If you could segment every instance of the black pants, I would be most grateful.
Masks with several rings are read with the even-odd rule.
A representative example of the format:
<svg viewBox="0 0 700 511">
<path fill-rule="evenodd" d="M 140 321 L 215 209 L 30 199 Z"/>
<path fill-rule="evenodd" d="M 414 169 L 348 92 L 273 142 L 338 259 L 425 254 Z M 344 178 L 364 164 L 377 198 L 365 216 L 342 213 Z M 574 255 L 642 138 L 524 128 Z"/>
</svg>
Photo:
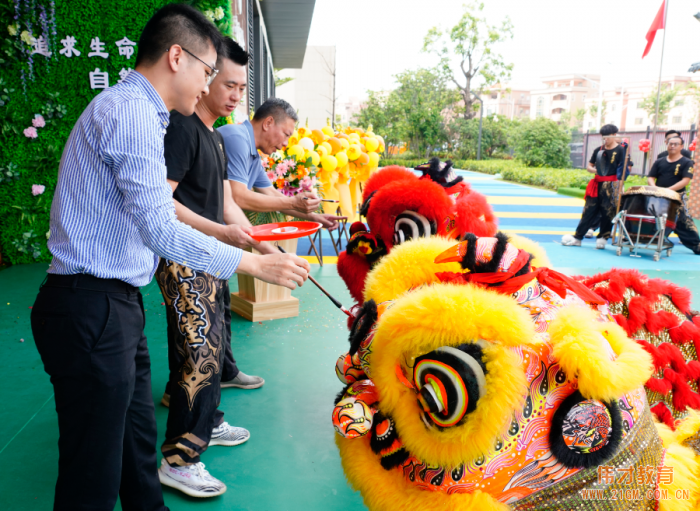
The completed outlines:
<svg viewBox="0 0 700 511">
<path fill-rule="evenodd" d="M 238 375 L 239 371 L 232 353 L 231 340 L 231 321 L 230 296 L 230 291 L 228 281 L 225 280 L 223 292 L 224 293 L 223 300 L 224 312 L 223 310 L 225 325 L 224 329 L 225 345 L 224 359 L 221 380 L 222 382 L 226 382 L 232 380 Z"/>
<path fill-rule="evenodd" d="M 678 216 L 676 220 L 676 226 L 674 230 L 682 244 L 696 253 L 700 253 L 700 237 L 696 226 L 692 218 L 689 213 L 687 205 L 687 193 L 681 193 L 682 205 L 678 212 Z"/>
<path fill-rule="evenodd" d="M 201 455 L 207 448 L 211 437 L 212 429 L 223 422 L 223 413 L 218 409 L 221 392 L 220 384 L 226 347 L 230 343 L 225 334 L 224 294 L 228 288 L 225 281 L 162 258 L 155 274 L 166 305 L 168 347 L 170 404 L 165 439 L 160 451 L 171 466 L 180 466 L 198 463 Z"/>
<path fill-rule="evenodd" d="M 119 495 L 123 510 L 161 511 L 165 509 L 160 483 L 157 475 L 156 426 L 151 389 L 150 360 L 144 333 L 145 318 L 139 289 L 119 281 L 100 279 L 87 275 L 79 274 L 70 276 L 49 275 L 34 304 L 31 315 L 33 335 L 45 369 L 53 383 L 59 429 L 59 472 L 55 493 L 54 510 L 113 510 Z"/>
<path fill-rule="evenodd" d="M 586 198 L 581 219 L 577 227 L 574 237 L 579 240 L 582 240 L 589 229 L 599 225 L 600 229 L 597 237 L 607 239 L 611 236 L 612 226 L 612 221 L 615 215 L 616 207 L 617 187 L 618 181 L 604 181 L 598 183 L 598 196 Z"/>
</svg>

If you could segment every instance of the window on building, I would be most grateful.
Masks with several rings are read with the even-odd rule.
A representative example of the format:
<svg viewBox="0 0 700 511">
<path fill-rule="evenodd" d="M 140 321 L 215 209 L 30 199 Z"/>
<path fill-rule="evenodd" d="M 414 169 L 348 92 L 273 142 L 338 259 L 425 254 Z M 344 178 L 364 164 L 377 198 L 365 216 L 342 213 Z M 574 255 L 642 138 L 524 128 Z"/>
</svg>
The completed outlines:
<svg viewBox="0 0 700 511">
<path fill-rule="evenodd" d="M 492 93 L 491 92 L 490 98 L 493 99 L 498 99 L 498 93 L 496 92 Z"/>
<path fill-rule="evenodd" d="M 672 119 L 672 124 L 678 124 L 682 123 L 682 116 L 674 116 Z"/>
<path fill-rule="evenodd" d="M 543 115 L 544 98 L 542 97 L 538 97 L 537 102 L 536 118 L 537 117 L 542 117 Z"/>
<path fill-rule="evenodd" d="M 588 96 L 584 94 L 582 98 L 583 98 L 584 102 L 585 101 L 587 97 Z"/>
<path fill-rule="evenodd" d="M 563 94 L 558 94 L 554 96 L 553 100 L 556 101 L 563 101 L 567 99 L 567 96 Z"/>
<path fill-rule="evenodd" d="M 684 98 L 680 98 L 675 101 L 674 106 L 683 106 L 684 104 Z"/>
<path fill-rule="evenodd" d="M 617 104 L 615 103 L 611 105 L 611 111 L 614 112 L 616 111 Z"/>
<path fill-rule="evenodd" d="M 635 125 L 642 125 L 644 120 L 644 118 L 640 117 L 635 119 Z"/>
<path fill-rule="evenodd" d="M 552 114 L 560 114 L 564 112 L 565 110 L 562 108 L 556 108 L 552 110 Z"/>
</svg>

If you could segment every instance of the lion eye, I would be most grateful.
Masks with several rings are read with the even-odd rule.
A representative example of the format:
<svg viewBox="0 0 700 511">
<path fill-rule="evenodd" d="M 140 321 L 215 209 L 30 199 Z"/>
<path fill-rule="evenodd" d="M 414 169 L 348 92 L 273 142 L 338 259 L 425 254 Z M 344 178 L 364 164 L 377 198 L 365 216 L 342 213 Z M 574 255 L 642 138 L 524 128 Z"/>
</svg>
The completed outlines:
<svg viewBox="0 0 700 511">
<path fill-rule="evenodd" d="M 418 399 L 419 405 L 432 422 L 441 428 L 445 428 L 457 425 L 470 413 L 475 410 L 478 400 L 485 394 L 485 367 L 482 361 L 482 348 L 475 344 L 463 344 L 459 348 L 449 347 L 441 347 L 416 359 L 414 370 L 414 382 L 419 392 Z"/>
<path fill-rule="evenodd" d="M 394 229 L 394 244 L 398 245 L 406 241 L 422 237 L 428 237 L 437 233 L 437 224 L 428 220 L 424 215 L 411 211 L 405 211 L 396 217 Z"/>
</svg>

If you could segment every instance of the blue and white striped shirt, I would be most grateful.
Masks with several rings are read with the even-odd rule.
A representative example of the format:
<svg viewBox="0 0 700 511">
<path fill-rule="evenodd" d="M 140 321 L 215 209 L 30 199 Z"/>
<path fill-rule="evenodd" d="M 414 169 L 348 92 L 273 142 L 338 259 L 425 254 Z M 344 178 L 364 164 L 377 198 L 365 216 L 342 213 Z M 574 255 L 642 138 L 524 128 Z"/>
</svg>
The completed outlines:
<svg viewBox="0 0 700 511">
<path fill-rule="evenodd" d="M 75 125 L 63 151 L 51 213 L 50 235 L 48 247 L 54 257 L 48 272 L 63 275 L 86 273 L 97 277 L 118 279 L 135 286 L 144 286 L 152 279 L 160 256 L 222 279 L 230 279 L 242 258 L 242 250 L 224 244 L 191 228 L 176 219 L 171 187 L 167 183 L 163 139 L 169 120 L 169 114 L 163 100 L 147 79 L 133 70 L 124 81 L 100 93 L 88 106 Z"/>
</svg>

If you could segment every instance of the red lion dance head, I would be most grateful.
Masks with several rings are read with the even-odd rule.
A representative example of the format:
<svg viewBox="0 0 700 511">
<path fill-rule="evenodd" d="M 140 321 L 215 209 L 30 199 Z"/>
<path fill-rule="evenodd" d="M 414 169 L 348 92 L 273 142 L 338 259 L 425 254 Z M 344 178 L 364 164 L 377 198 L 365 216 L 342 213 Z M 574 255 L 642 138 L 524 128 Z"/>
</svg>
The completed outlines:
<svg viewBox="0 0 700 511">
<path fill-rule="evenodd" d="M 337 267 L 351 294 L 358 303 L 362 304 L 365 278 L 374 265 L 395 246 L 411 239 L 436 235 L 459 239 L 469 232 L 481 237 L 491 237 L 497 232 L 497 221 L 484 196 L 472 190 L 468 184 L 455 174 L 450 161 L 442 163 L 434 157 L 428 164 L 417 167 L 423 174 L 420 178 L 408 169 L 398 166 L 388 166 L 373 174 L 365 184 L 363 192 L 363 202 L 360 212 L 366 218 L 368 227 L 363 222 L 355 222 L 350 229 L 351 237 L 345 251 L 340 254 Z"/>
</svg>

